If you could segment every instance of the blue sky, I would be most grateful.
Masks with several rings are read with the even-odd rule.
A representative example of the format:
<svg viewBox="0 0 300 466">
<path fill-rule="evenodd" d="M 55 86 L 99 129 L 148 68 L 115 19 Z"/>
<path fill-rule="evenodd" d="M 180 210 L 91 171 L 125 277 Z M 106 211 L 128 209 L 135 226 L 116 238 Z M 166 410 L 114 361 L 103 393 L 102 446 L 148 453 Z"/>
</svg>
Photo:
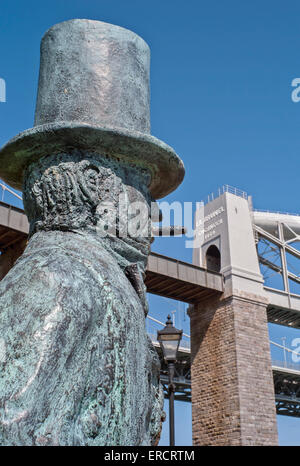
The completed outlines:
<svg viewBox="0 0 300 466">
<path fill-rule="evenodd" d="M 299 212 L 300 104 L 291 101 L 292 80 L 300 76 L 300 3 L 292 0 L 288 2 L 263 0 L 247 2 L 236 1 L 166 0 L 44 0 L 10 1 L 2 0 L 1 5 L 0 28 L 0 78 L 5 79 L 7 87 L 7 103 L 0 103 L 0 146 L 20 131 L 31 127 L 33 123 L 39 65 L 39 46 L 42 35 L 53 24 L 72 18 L 85 18 L 105 21 L 131 29 L 143 37 L 151 47 L 151 112 L 152 134 L 173 146 L 186 164 L 185 182 L 166 200 L 199 201 L 224 184 L 235 186 L 252 194 L 255 208 Z M 192 250 L 184 248 L 184 239 L 159 239 L 154 242 L 153 250 L 191 262 Z M 188 329 L 188 320 L 184 320 L 184 310 L 179 304 L 150 296 L 150 314 L 163 320 L 169 310 L 177 309 L 178 323 Z M 300 419 L 279 417 L 280 444 L 285 445 L 290 443 L 300 445 Z M 177 438 L 186 445 L 191 442 L 189 408 L 181 404 L 176 413 Z M 287 345 L 294 335 L 292 330 L 270 325 L 270 338 L 280 343 L 281 336 L 287 336 Z M 167 442 L 167 422 L 162 437 L 162 443 Z"/>
</svg>

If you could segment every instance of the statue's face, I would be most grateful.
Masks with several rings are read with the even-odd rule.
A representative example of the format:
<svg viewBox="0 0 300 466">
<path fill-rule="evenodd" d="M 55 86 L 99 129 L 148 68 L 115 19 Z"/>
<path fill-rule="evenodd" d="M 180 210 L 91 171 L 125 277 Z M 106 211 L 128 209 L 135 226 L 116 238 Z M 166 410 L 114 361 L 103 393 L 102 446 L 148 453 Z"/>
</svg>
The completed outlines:
<svg viewBox="0 0 300 466">
<path fill-rule="evenodd" d="M 88 227 L 94 227 L 100 236 L 107 236 L 126 237 L 149 240 L 151 235 L 150 209 L 151 199 L 148 189 L 150 177 L 148 172 L 129 165 L 115 159 L 97 154 L 82 154 L 78 152 L 70 154 L 62 154 L 46 157 L 31 165 L 27 170 L 24 187 L 24 204 L 26 212 L 30 221 L 32 233 L 38 230 L 82 229 Z"/>
</svg>

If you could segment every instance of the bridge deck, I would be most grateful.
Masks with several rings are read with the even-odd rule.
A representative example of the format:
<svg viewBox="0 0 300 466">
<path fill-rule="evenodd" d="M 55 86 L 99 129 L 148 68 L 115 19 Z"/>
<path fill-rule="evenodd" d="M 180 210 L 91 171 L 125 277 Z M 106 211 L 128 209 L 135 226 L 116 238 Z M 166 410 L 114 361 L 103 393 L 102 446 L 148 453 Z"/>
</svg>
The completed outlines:
<svg viewBox="0 0 300 466">
<path fill-rule="evenodd" d="M 148 292 L 169 298 L 190 303 L 195 303 L 208 297 L 214 294 L 223 292 L 223 278 L 222 274 L 211 272 L 206 269 L 198 267 L 188 263 L 168 257 L 152 252 L 149 256 L 145 282 Z"/>
<path fill-rule="evenodd" d="M 9 247 L 18 242 L 22 240 L 28 236 L 29 226 L 27 217 L 24 213 L 24 211 L 15 207 L 2 202 L 0 202 L 0 251 L 3 252 Z"/>
<path fill-rule="evenodd" d="M 265 287 L 265 292 L 270 304 L 269 303 L 267 314 L 268 312 L 268 320 L 269 322 L 292 327 L 293 328 L 300 328 L 300 295 L 293 294 L 283 291 Z"/>
</svg>

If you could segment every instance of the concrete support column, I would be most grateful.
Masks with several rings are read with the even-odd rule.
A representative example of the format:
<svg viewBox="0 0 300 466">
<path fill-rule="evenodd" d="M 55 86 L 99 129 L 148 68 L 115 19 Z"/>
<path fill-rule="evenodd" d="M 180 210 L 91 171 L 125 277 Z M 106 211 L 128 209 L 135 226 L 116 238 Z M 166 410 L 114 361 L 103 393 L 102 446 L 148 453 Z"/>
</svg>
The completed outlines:
<svg viewBox="0 0 300 466">
<path fill-rule="evenodd" d="M 277 433 L 274 391 L 266 313 L 266 304 L 263 298 L 244 294 L 243 296 L 232 296 L 225 298 L 213 298 L 190 309 L 191 327 L 192 412 L 193 422 L 193 441 L 195 445 L 277 445 Z"/>
</svg>

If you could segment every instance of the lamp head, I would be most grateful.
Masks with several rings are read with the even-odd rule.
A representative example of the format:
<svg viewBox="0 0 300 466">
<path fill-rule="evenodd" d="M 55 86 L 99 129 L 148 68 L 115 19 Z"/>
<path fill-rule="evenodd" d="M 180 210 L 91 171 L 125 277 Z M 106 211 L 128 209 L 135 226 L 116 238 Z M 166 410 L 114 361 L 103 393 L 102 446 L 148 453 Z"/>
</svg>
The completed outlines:
<svg viewBox="0 0 300 466">
<path fill-rule="evenodd" d="M 180 341 L 182 337 L 182 330 L 179 330 L 173 326 L 170 315 L 168 315 L 166 325 L 163 330 L 159 330 L 157 333 L 157 340 L 159 341 L 163 354 L 164 358 L 167 362 L 176 361 L 177 357 L 177 353 Z"/>
</svg>

